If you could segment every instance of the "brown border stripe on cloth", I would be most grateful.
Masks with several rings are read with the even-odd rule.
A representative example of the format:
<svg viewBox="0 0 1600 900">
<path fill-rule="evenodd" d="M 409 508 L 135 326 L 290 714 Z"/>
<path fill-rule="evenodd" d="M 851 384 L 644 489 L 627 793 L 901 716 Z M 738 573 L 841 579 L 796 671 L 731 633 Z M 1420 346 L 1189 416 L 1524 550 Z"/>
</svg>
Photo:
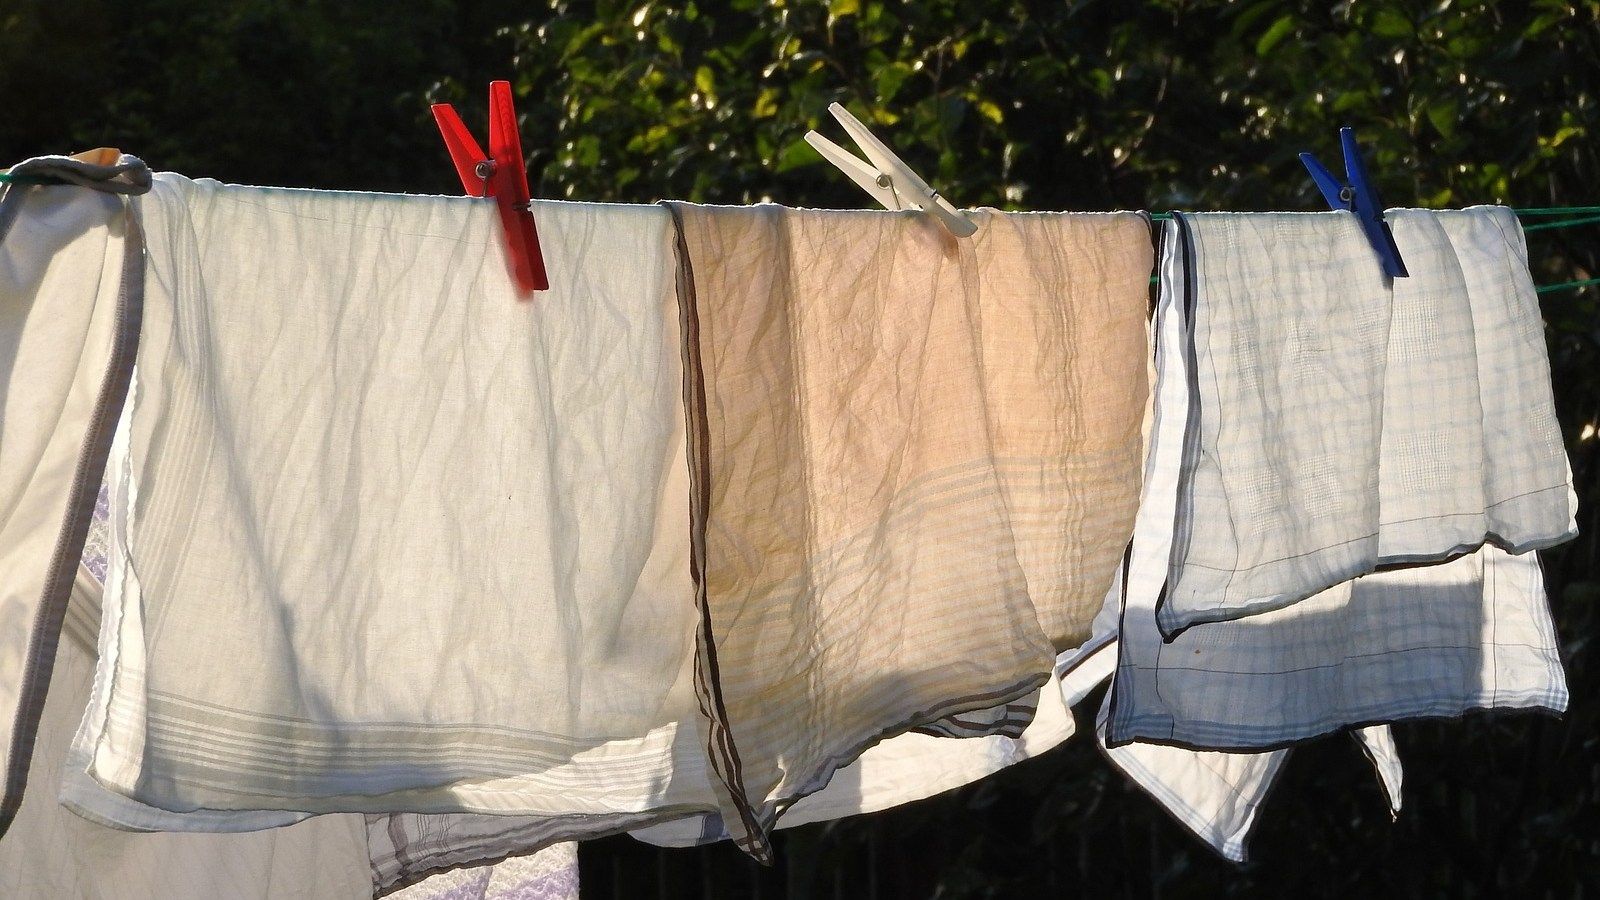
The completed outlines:
<svg viewBox="0 0 1600 900">
<path fill-rule="evenodd" d="M 1139 485 L 1141 416 L 1147 391 L 1145 317 L 1151 256 L 1148 222 L 1137 214 L 974 214 L 981 227 L 971 240 L 957 241 L 919 214 L 668 204 L 679 230 L 695 573 L 700 616 L 698 683 L 711 762 L 723 790 L 723 818 L 737 844 L 760 860 L 770 858 L 767 834 L 783 808 L 824 786 L 835 771 L 883 738 L 913 730 L 951 734 L 1014 733 L 1032 715 L 1024 699 L 1049 677 L 1055 651 L 1083 642 L 1130 534 Z"/>
</svg>

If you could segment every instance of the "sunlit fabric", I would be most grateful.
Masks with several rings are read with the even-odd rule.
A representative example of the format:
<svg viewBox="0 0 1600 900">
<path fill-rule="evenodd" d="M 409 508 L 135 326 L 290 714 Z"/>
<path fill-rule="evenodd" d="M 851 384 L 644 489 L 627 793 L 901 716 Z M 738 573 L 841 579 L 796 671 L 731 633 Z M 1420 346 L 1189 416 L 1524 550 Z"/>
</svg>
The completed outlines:
<svg viewBox="0 0 1600 900">
<path fill-rule="evenodd" d="M 1011 214 L 976 211 L 977 235 L 959 241 L 921 214 L 672 205 L 681 229 L 690 453 L 695 480 L 695 557 L 703 607 L 699 682 L 728 831 L 749 853 L 767 856 L 766 835 L 784 806 L 824 785 L 832 773 L 888 733 L 949 728 L 952 719 L 1028 697 L 1050 676 L 1055 653 L 1084 641 L 1131 528 L 1138 484 L 1140 415 L 1145 399 L 1145 306 L 1151 257 L 1146 220 L 1135 214 Z M 1017 735 L 1005 717 L 986 717 L 996 733 Z"/>
<path fill-rule="evenodd" d="M 1178 492 L 1178 523 L 1157 620 L 1168 637 L 1191 625 L 1234 619 L 1296 603 L 1320 591 L 1382 567 L 1445 560 L 1487 544 L 1515 554 L 1560 543 L 1575 534 L 1576 497 L 1554 412 L 1540 315 L 1519 226 L 1509 208 L 1479 207 L 1459 211 L 1391 210 L 1386 214 L 1411 277 L 1388 279 L 1351 213 L 1179 213 L 1166 251 L 1182 260 L 1182 290 L 1191 417 Z"/>
<path fill-rule="evenodd" d="M 541 817 L 540 841 L 598 833 L 692 806 L 701 792 L 673 797 L 675 766 L 703 764 L 692 724 L 693 597 L 688 569 L 688 503 L 671 221 L 660 207 L 550 204 L 537 213 L 554 289 L 520 303 L 506 278 L 493 206 L 464 198 L 425 198 L 234 187 L 164 175 L 141 207 L 151 236 L 145 330 L 125 436 L 112 455 L 110 560 L 99 678 L 77 744 L 96 783 L 144 807 L 189 814 L 192 829 L 268 827 L 310 812 L 487 813 Z M 97 810 L 126 828 L 151 827 L 130 809 Z"/>
</svg>

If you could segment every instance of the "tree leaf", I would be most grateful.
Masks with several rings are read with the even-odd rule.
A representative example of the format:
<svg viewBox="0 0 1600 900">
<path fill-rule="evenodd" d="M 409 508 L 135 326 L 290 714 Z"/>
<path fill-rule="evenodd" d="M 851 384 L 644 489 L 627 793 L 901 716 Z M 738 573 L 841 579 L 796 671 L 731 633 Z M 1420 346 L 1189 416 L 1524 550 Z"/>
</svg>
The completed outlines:
<svg viewBox="0 0 1600 900">
<path fill-rule="evenodd" d="M 1380 8 L 1375 14 L 1369 29 L 1374 36 L 1389 39 L 1400 39 L 1412 37 L 1416 33 L 1415 26 L 1403 13 L 1391 8 Z"/>
<path fill-rule="evenodd" d="M 1454 100 L 1445 100 L 1430 104 L 1427 109 L 1426 114 L 1429 121 L 1440 134 L 1447 138 L 1453 137 L 1455 133 L 1459 115 L 1459 106 Z"/>
<path fill-rule="evenodd" d="M 769 118 L 776 114 L 778 107 L 777 103 L 778 91 L 774 88 L 769 87 L 763 89 L 758 96 L 752 109 L 753 118 L 760 119 Z"/>
<path fill-rule="evenodd" d="M 1257 41 L 1255 48 L 1256 56 L 1264 56 L 1291 34 L 1295 26 L 1295 16 L 1286 14 L 1274 21 Z"/>
<path fill-rule="evenodd" d="M 772 170 L 776 173 L 782 173 L 805 166 L 813 165 L 824 160 L 804 139 L 791 141 L 781 152 Z"/>
</svg>

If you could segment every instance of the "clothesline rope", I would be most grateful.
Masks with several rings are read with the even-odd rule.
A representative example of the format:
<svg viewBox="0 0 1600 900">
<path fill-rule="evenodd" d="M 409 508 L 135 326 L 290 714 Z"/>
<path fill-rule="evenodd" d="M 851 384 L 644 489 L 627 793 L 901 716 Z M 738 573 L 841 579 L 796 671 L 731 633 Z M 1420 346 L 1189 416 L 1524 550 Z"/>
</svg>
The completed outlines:
<svg viewBox="0 0 1600 900">
<path fill-rule="evenodd" d="M 1585 217 L 1558 222 L 1544 222 L 1525 227 L 1526 231 L 1573 226 L 1595 222 L 1600 222 L 1600 206 L 1574 206 L 1572 207 L 1526 208 L 1513 208 L 1513 212 L 1520 218 L 1569 215 Z M 1168 220 L 1172 217 L 1172 212 L 1152 212 L 1151 218 L 1158 221 Z"/>
<path fill-rule="evenodd" d="M 1513 208 L 1513 212 L 1520 218 L 1569 215 L 1577 217 L 1559 221 L 1545 221 L 1525 226 L 1523 231 L 1527 233 L 1600 223 L 1600 206 L 1574 206 L 1570 207 Z M 1579 289 L 1600 284 L 1600 278 L 1590 278 L 1536 287 L 1537 293 L 1542 294 Z M 1173 214 L 1169 212 L 1156 212 L 1151 214 L 1151 218 L 1158 221 L 1169 220 Z M 1160 280 L 1153 275 L 1149 282 L 1156 285 Z"/>
<path fill-rule="evenodd" d="M 1587 206 L 1584 207 L 1521 208 L 1513 210 L 1521 217 L 1536 216 L 1548 216 L 1578 214 L 1600 214 L 1600 206 Z"/>
<path fill-rule="evenodd" d="M 1561 221 L 1536 223 L 1525 227 L 1524 232 L 1533 232 L 1600 223 L 1600 206 L 1574 206 L 1568 207 L 1518 208 L 1512 210 L 1520 217 L 1537 217 L 1571 215 L 1580 217 Z M 1580 289 L 1600 283 L 1600 278 L 1591 278 L 1549 285 L 1539 286 L 1536 291 L 1540 294 Z M 14 176 L 0 171 L 0 183 L 27 184 L 49 184 L 52 180 L 20 176 Z M 1154 220 L 1163 221 L 1171 218 L 1171 212 L 1154 212 L 1151 216 Z M 1152 276 L 1151 283 L 1156 284 L 1159 280 Z"/>
<path fill-rule="evenodd" d="M 1578 289 L 1589 286 L 1600 284 L 1600 278 L 1591 278 L 1580 280 L 1536 287 L 1537 292 L 1542 294 L 1571 289 Z"/>
<path fill-rule="evenodd" d="M 1600 223 L 1600 216 L 1589 216 L 1580 218 L 1569 219 L 1560 221 L 1546 221 L 1525 226 L 1523 230 L 1529 232 L 1570 227 L 1596 223 Z"/>
<path fill-rule="evenodd" d="M 1542 293 L 1554 293 L 1559 290 L 1576 290 L 1594 285 L 1600 285 L 1600 279 L 1580 279 L 1575 282 L 1563 282 L 1556 285 L 1541 285 L 1533 290 Z M 1157 285 L 1163 281 L 1150 274 L 1150 284 Z"/>
</svg>

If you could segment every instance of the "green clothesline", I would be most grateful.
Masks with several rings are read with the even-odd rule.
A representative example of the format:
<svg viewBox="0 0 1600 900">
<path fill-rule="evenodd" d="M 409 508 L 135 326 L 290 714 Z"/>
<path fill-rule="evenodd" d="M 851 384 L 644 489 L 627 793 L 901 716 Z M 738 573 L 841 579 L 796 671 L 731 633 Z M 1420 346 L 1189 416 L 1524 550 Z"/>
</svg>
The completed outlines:
<svg viewBox="0 0 1600 900">
<path fill-rule="evenodd" d="M 1559 221 L 1547 221 L 1525 226 L 1523 232 L 1534 232 L 1544 230 L 1563 228 L 1596 223 L 1600 223 L 1600 216 L 1590 216 Z"/>
<path fill-rule="evenodd" d="M 1537 292 L 1542 294 L 1571 289 L 1580 289 L 1589 286 L 1600 284 L 1600 278 L 1590 278 L 1588 279 L 1536 287 Z"/>
<path fill-rule="evenodd" d="M 1600 206 L 1589 206 L 1587 207 L 1562 207 L 1540 208 L 1523 208 L 1513 210 L 1521 217 L 1578 214 L 1600 214 Z"/>
<path fill-rule="evenodd" d="M 1534 231 L 1574 226 L 1600 222 L 1600 206 L 1577 206 L 1571 207 L 1537 208 L 1513 208 L 1513 212 L 1520 218 L 1567 215 L 1580 215 L 1585 217 L 1557 222 L 1541 222 L 1525 227 L 1523 231 Z M 1169 212 L 1156 212 L 1151 214 L 1151 218 L 1158 221 L 1169 220 L 1173 214 Z"/>
</svg>

